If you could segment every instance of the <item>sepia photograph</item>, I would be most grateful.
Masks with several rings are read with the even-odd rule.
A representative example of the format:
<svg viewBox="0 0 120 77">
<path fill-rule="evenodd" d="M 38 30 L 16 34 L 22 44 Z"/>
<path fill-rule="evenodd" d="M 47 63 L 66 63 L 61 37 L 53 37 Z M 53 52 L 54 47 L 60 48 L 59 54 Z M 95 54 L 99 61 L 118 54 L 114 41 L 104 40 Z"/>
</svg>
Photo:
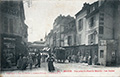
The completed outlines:
<svg viewBox="0 0 120 77">
<path fill-rule="evenodd" d="M 0 77 L 108 77 L 120 77 L 120 0 L 0 0 Z"/>
</svg>

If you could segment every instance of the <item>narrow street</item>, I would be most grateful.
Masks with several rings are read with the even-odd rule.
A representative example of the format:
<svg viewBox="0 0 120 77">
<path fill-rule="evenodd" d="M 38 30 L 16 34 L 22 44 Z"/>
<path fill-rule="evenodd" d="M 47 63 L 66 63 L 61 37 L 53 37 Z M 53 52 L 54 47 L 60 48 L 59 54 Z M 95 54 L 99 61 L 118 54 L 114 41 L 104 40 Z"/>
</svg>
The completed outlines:
<svg viewBox="0 0 120 77">
<path fill-rule="evenodd" d="M 107 67 L 96 65 L 88 65 L 84 63 L 54 63 L 56 71 L 51 73 L 49 71 L 48 73 L 47 67 L 47 63 L 42 63 L 41 66 L 41 68 L 34 68 L 34 66 L 32 70 L 31 71 L 28 67 L 27 70 L 23 71 L 18 70 L 9 72 L 3 72 L 2 75 L 5 76 L 14 76 L 12 77 L 19 75 L 20 77 L 27 76 L 32 76 L 34 75 L 35 77 L 37 76 L 41 76 L 39 77 L 44 76 L 53 76 L 51 77 L 56 76 L 72 76 L 70 77 L 77 76 L 87 76 L 85 75 L 90 76 L 107 76 L 105 75 L 110 76 L 116 76 L 114 75 L 118 76 L 120 75 L 119 73 L 120 67 Z"/>
<path fill-rule="evenodd" d="M 92 76 L 99 77 L 103 76 L 106 77 L 120 77 L 120 21 L 120 0 L 0 0 L 0 77 L 62 77 L 84 77 L 94 77 Z"/>
</svg>

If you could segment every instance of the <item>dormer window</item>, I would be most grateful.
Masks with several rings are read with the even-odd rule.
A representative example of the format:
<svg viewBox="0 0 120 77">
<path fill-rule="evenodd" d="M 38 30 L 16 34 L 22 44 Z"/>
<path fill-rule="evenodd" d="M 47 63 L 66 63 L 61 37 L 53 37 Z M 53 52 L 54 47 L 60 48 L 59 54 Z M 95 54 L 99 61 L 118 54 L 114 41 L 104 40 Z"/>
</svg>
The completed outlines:
<svg viewBox="0 0 120 77">
<path fill-rule="evenodd" d="M 90 13 L 94 11 L 95 9 L 95 7 L 91 7 L 90 12 Z"/>
</svg>

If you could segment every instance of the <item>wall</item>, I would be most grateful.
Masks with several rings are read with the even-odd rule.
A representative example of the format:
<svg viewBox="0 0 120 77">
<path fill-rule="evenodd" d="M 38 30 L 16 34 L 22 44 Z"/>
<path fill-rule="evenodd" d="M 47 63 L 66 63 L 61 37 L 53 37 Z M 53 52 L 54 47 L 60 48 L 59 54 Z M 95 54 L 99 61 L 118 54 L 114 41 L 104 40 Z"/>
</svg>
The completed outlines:
<svg viewBox="0 0 120 77">
<path fill-rule="evenodd" d="M 71 36 L 71 40 L 72 38 L 71 42 L 71 46 L 74 46 L 75 42 L 74 43 L 75 37 L 74 36 L 75 34 L 73 31 L 68 33 L 64 36 L 64 46 L 68 46 L 68 36 Z"/>
<path fill-rule="evenodd" d="M 98 55 L 99 53 L 98 58 L 99 58 L 98 61 L 101 65 L 107 66 L 112 65 L 116 65 L 116 61 L 117 55 L 116 57 L 117 52 L 116 54 L 117 50 L 117 42 L 114 40 L 101 40 L 101 42 L 99 46 L 99 50 Z M 104 54 L 102 55 L 105 57 L 100 57 L 101 53 L 100 55 L 100 50 L 104 50 Z M 104 42 L 103 43 L 103 41 L 104 41 Z M 115 56 L 114 57 L 114 55 L 115 55 Z"/>
<path fill-rule="evenodd" d="M 96 30 L 97 32 L 95 36 L 95 43 L 93 44 L 98 44 L 99 32 L 99 13 L 98 13 L 96 14 L 95 14 L 92 16 L 86 19 L 87 23 L 86 24 L 86 40 L 85 44 L 88 45 L 89 45 L 88 42 L 88 37 L 89 35 L 94 33 Z M 95 23 L 94 21 L 95 25 L 91 28 L 89 26 L 89 21 L 91 17 L 95 17 Z"/>
<path fill-rule="evenodd" d="M 15 3 L 11 5 L 13 6 L 6 5 L 2 3 L 4 3 L 8 2 L 8 3 L 11 1 L 2 1 L 0 5 L 5 5 L 1 7 L 2 9 L 1 8 L 2 11 L 1 16 L 2 14 L 1 20 L 2 18 L 1 22 L 1 26 L 2 32 L 0 33 L 4 33 L 11 34 L 21 36 L 24 42 L 27 42 L 27 27 L 28 29 L 27 24 L 26 26 L 24 22 L 25 18 L 24 13 L 24 9 L 22 1 L 16 1 L 12 2 Z M 8 32 L 4 31 L 4 25 L 5 25 L 4 21 L 8 21 Z M 10 31 L 10 19 L 14 20 L 13 21 L 13 32 Z M 7 19 L 8 20 L 5 20 L 5 16 Z M 26 37 L 23 36 L 26 35 Z M 4 8 L 7 7 L 6 9 Z M 16 12 L 13 12 L 14 11 Z"/>
<path fill-rule="evenodd" d="M 116 57 L 117 47 L 117 42 L 113 40 L 107 40 L 107 50 L 106 61 L 106 65 L 116 65 L 116 59 L 117 55 Z M 114 55 L 115 55 L 115 56 L 114 57 Z"/>
<path fill-rule="evenodd" d="M 106 4 L 103 9 L 104 10 L 102 10 L 99 12 L 104 12 L 104 26 L 103 24 L 104 29 L 104 33 L 101 38 L 103 39 L 107 39 L 105 40 L 109 39 L 113 39 L 113 25 L 114 27 L 113 22 L 113 11 L 112 6 L 111 8 L 109 4 Z"/>
<path fill-rule="evenodd" d="M 99 47 L 98 52 L 98 63 L 100 63 L 100 64 L 105 66 L 106 65 L 106 61 L 107 51 L 107 41 L 105 40 L 100 40 L 99 45 L 98 49 Z M 103 56 L 102 58 L 101 55 L 100 50 L 103 50 L 104 51 Z"/>
<path fill-rule="evenodd" d="M 85 11 L 81 13 L 76 17 L 76 23 L 77 35 L 77 39 L 78 45 L 82 45 L 85 44 L 85 43 L 86 38 L 85 40 L 86 36 L 85 38 L 86 33 L 85 35 L 86 31 L 85 33 L 86 27 L 86 20 L 85 16 L 87 15 L 87 11 Z M 83 27 L 81 31 L 78 30 L 78 25 L 79 27 L 78 22 L 80 19 L 83 19 Z M 81 34 L 81 40 L 79 39 L 80 37 Z"/>
<path fill-rule="evenodd" d="M 100 63 L 102 65 L 106 65 L 106 61 L 107 49 L 106 45 L 104 46 L 99 46 L 98 55 L 98 63 Z M 105 57 L 101 58 L 100 57 L 100 50 L 104 50 L 104 55 L 103 56 Z"/>
<path fill-rule="evenodd" d="M 114 17 L 114 27 L 115 25 L 114 29 L 115 33 L 114 37 L 118 42 L 118 46 L 117 59 L 117 64 L 120 64 L 120 2 L 119 2 L 117 7 L 115 8 L 114 13 L 115 14 Z"/>
</svg>

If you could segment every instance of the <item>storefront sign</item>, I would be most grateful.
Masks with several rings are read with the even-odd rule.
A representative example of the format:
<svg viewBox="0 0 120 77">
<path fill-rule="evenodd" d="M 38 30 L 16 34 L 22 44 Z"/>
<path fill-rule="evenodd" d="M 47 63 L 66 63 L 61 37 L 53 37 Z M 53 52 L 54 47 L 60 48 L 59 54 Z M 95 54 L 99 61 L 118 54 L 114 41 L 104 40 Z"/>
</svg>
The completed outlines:
<svg viewBox="0 0 120 77">
<path fill-rule="evenodd" d="M 2 39 L 6 40 L 10 40 L 13 41 L 17 40 L 14 38 L 5 37 Z"/>
</svg>

